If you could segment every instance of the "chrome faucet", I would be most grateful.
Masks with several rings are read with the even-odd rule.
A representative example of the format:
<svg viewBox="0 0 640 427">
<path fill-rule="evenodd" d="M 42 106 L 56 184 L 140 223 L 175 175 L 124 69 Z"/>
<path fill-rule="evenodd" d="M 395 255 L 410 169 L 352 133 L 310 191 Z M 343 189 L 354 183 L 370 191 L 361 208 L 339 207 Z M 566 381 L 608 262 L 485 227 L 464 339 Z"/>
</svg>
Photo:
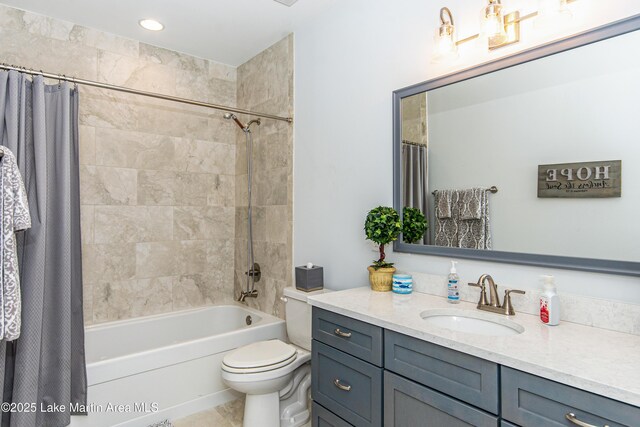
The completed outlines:
<svg viewBox="0 0 640 427">
<path fill-rule="evenodd" d="M 477 307 L 480 310 L 488 311 L 505 315 L 515 315 L 515 311 L 511 302 L 511 293 L 525 294 L 525 291 L 508 289 L 505 290 L 504 302 L 501 306 L 497 290 L 497 285 L 491 276 L 487 274 L 482 274 L 476 283 L 468 283 L 469 286 L 477 287 L 480 288 L 480 298 Z M 489 300 L 487 303 L 486 286 L 485 282 L 488 282 L 489 286 Z"/>
<path fill-rule="evenodd" d="M 255 290 L 247 291 L 241 291 L 240 296 L 238 299 L 239 302 L 244 302 L 247 297 L 256 298 L 258 297 L 258 291 L 254 289 Z"/>
</svg>

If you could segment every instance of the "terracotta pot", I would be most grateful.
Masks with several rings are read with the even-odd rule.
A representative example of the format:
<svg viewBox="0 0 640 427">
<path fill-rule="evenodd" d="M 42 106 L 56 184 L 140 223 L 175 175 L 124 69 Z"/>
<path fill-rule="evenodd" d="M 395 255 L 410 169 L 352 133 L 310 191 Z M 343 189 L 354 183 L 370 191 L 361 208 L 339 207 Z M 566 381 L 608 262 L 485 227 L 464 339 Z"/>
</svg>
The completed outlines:
<svg viewBox="0 0 640 427">
<path fill-rule="evenodd" d="M 374 269 L 374 267 L 370 266 L 368 268 L 369 274 L 369 278 L 371 289 L 378 292 L 387 292 L 392 290 L 393 275 L 397 269 L 395 267 Z"/>
</svg>

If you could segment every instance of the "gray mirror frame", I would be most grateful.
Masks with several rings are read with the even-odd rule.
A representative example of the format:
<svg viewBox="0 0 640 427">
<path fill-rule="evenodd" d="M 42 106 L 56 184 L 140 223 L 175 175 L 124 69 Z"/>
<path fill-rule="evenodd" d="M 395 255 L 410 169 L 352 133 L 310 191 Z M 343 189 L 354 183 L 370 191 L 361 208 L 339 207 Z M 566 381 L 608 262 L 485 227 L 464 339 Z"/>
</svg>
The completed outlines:
<svg viewBox="0 0 640 427">
<path fill-rule="evenodd" d="M 573 49 L 635 31 L 640 29 L 640 14 L 575 35 L 535 47 L 521 52 L 431 80 L 394 91 L 393 97 L 393 206 L 399 213 L 402 209 L 401 200 L 401 102 L 403 98 L 500 70 Z M 401 241 L 401 236 L 393 245 L 394 252 L 400 252 L 496 262 L 545 267 L 634 276 L 640 276 L 640 262 L 619 261 L 561 256 L 456 248 L 407 244 Z"/>
</svg>

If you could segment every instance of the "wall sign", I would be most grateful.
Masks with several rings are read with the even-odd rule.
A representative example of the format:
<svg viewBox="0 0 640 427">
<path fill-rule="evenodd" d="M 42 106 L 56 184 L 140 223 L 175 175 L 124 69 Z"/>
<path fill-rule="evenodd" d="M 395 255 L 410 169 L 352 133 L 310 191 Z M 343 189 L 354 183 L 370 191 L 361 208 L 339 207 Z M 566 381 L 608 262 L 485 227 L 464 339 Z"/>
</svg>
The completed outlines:
<svg viewBox="0 0 640 427">
<path fill-rule="evenodd" d="M 538 165 L 538 198 L 592 198 L 621 197 L 621 160 L 605 161 L 543 165 Z"/>
</svg>

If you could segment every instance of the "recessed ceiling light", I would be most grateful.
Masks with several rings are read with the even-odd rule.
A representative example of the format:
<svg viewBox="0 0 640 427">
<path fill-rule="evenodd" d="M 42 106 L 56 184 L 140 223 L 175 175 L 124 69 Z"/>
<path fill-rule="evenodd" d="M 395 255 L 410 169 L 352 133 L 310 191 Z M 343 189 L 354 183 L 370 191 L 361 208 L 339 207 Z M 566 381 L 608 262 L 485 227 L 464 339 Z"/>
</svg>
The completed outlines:
<svg viewBox="0 0 640 427">
<path fill-rule="evenodd" d="M 290 7 L 291 6 L 299 0 L 274 0 L 277 2 L 285 5 Z"/>
<path fill-rule="evenodd" d="M 164 25 L 157 21 L 152 19 L 143 19 L 139 21 L 139 25 L 145 29 L 152 31 L 160 31 L 164 29 Z"/>
</svg>

